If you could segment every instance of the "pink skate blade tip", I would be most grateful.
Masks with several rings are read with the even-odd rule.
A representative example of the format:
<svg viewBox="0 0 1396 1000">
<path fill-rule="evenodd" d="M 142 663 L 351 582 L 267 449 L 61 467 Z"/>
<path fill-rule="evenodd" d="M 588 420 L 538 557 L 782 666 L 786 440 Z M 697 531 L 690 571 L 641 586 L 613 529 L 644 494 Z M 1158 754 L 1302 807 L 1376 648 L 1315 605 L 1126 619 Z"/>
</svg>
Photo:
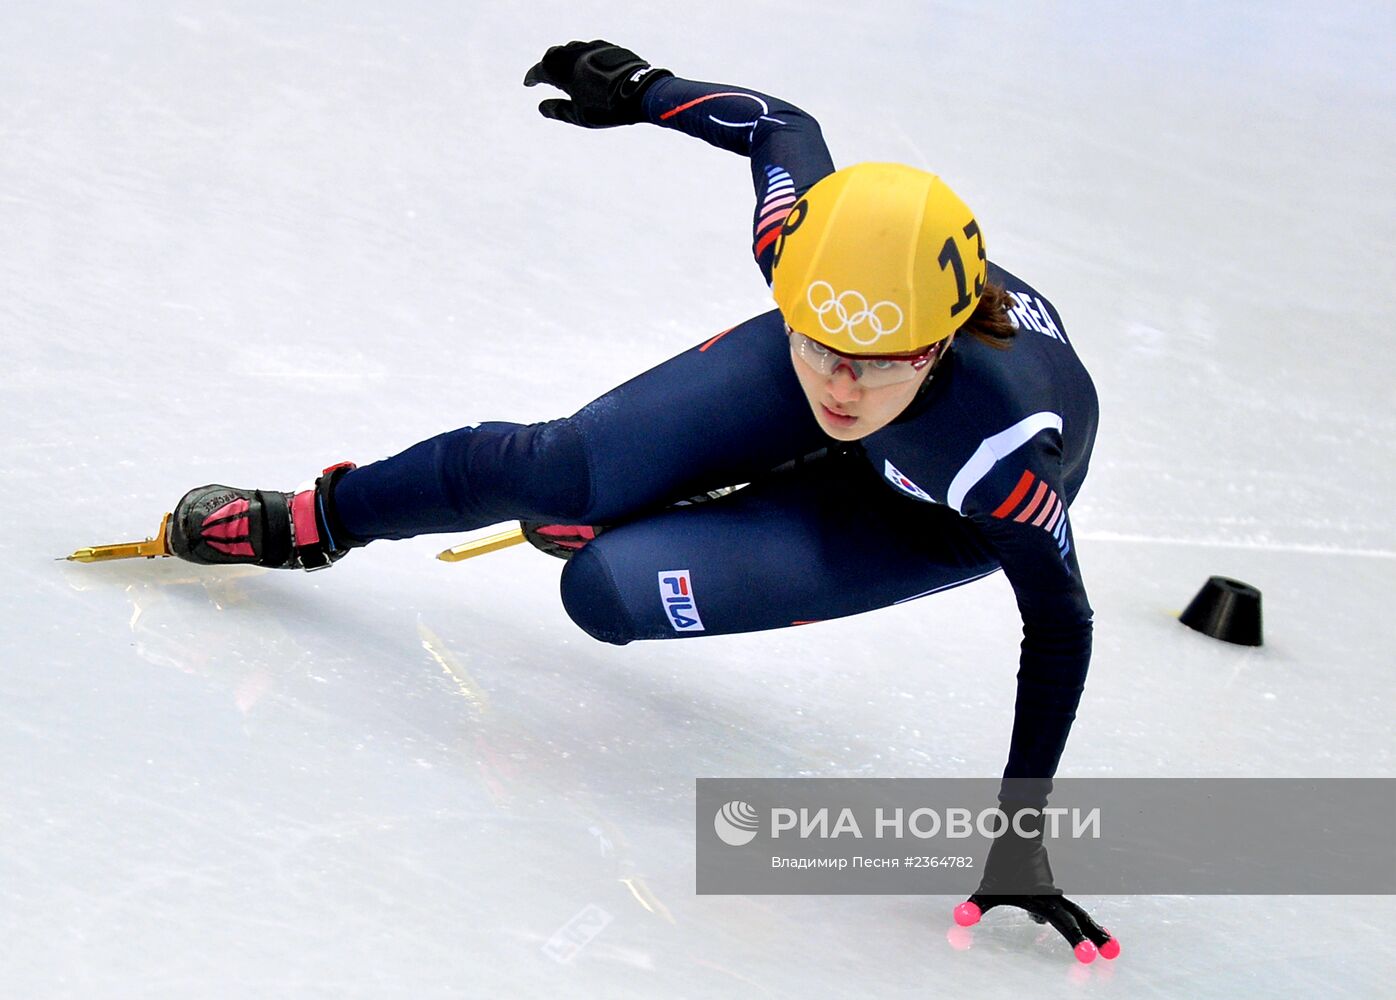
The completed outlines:
<svg viewBox="0 0 1396 1000">
<path fill-rule="evenodd" d="M 967 927 L 976 924 L 980 919 L 982 914 L 978 905 L 972 902 L 966 901 L 956 906 L 953 912 L 954 921 L 960 926 Z"/>
<path fill-rule="evenodd" d="M 1098 951 L 1100 956 L 1106 959 L 1111 960 L 1115 959 L 1120 953 L 1120 945 L 1116 939 L 1112 938 L 1098 947 Z"/>
<path fill-rule="evenodd" d="M 1091 941 L 1083 941 L 1075 946 L 1074 951 L 1075 955 L 1079 962 L 1084 964 L 1088 964 L 1094 961 L 1097 955 L 1097 948 Z"/>
</svg>

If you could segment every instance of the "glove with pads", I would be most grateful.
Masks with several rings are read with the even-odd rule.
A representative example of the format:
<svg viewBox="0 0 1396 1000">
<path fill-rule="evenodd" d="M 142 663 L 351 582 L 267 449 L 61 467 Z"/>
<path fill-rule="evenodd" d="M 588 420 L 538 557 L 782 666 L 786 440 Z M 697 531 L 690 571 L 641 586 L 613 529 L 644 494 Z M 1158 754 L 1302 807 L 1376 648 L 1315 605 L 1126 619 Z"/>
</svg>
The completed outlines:
<svg viewBox="0 0 1396 1000">
<path fill-rule="evenodd" d="M 997 906 L 1014 906 L 1024 910 L 1038 923 L 1050 923 L 1070 944 L 1078 961 L 1089 964 L 1098 956 L 1113 960 L 1121 953 L 1118 941 L 1090 917 L 1082 907 L 1065 897 L 1055 885 L 1043 840 L 1042 815 L 1039 808 L 1005 802 L 999 807 L 1010 820 L 1017 817 L 993 842 L 985 866 L 985 873 L 978 890 L 952 911 L 955 922 L 964 928 L 976 924 L 984 913 Z"/>
<path fill-rule="evenodd" d="M 570 99 L 548 99 L 538 105 L 543 116 L 587 128 L 605 128 L 643 122 L 642 99 L 645 91 L 658 80 L 674 75 L 670 71 L 654 67 L 630 50 L 602 40 L 588 42 L 574 41 L 548 49 L 540 61 L 528 70 L 523 82 L 530 87 L 543 83 L 562 89 Z"/>
</svg>

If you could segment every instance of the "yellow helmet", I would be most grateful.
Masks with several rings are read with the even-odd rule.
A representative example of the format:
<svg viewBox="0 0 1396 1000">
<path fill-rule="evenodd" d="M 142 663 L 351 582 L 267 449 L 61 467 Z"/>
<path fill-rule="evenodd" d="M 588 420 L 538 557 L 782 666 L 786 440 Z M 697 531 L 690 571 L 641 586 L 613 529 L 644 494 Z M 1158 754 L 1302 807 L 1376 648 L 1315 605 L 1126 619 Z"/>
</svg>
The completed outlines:
<svg viewBox="0 0 1396 1000">
<path fill-rule="evenodd" d="M 914 353 L 944 339 L 970 319 L 983 291 L 988 269 L 982 234 L 969 208 L 938 176 L 902 164 L 864 163 L 839 170 L 819 180 L 790 211 L 775 245 L 772 293 L 789 327 L 845 355 Z"/>
</svg>

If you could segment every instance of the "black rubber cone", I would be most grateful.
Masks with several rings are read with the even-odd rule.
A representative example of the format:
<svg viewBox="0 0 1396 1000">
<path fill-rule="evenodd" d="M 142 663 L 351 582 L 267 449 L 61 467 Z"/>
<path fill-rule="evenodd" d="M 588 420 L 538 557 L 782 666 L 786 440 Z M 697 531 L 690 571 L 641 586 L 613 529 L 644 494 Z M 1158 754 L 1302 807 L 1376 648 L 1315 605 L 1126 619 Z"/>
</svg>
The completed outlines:
<svg viewBox="0 0 1396 1000">
<path fill-rule="evenodd" d="M 1182 613 L 1179 620 L 1190 628 L 1226 642 L 1250 646 L 1262 646 L 1262 627 L 1261 594 L 1259 590 L 1243 582 L 1214 575 L 1205 584 Z"/>
</svg>

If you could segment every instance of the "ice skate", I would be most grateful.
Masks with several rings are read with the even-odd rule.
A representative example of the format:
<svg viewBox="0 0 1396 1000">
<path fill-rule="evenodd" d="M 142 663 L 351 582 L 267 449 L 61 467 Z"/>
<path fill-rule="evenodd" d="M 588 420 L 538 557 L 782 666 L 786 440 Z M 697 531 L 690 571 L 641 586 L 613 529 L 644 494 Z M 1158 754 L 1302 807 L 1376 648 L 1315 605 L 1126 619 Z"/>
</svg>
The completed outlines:
<svg viewBox="0 0 1396 1000">
<path fill-rule="evenodd" d="M 329 566 L 356 545 L 338 523 L 333 511 L 332 486 L 354 466 L 346 462 L 327 469 L 314 483 L 292 492 L 241 489 L 215 484 L 198 487 L 185 494 L 174 510 L 169 527 L 168 544 L 170 553 L 191 562 L 210 565 L 251 564 L 267 567 L 314 570 Z"/>
</svg>

